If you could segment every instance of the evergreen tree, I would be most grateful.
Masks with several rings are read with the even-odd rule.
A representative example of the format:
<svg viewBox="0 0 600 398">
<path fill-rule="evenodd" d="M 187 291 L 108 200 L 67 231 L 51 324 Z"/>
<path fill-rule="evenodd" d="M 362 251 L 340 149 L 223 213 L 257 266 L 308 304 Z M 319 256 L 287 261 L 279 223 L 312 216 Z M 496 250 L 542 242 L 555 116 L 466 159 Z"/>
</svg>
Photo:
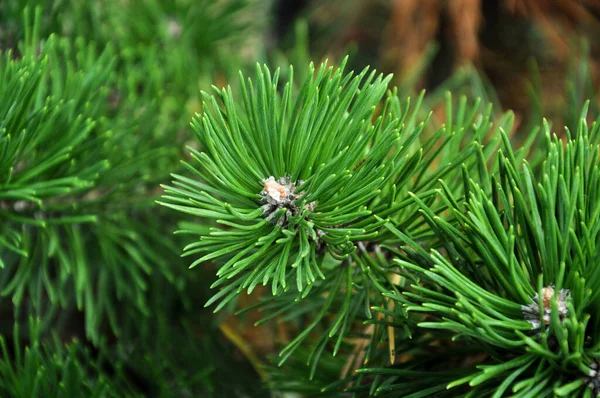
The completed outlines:
<svg viewBox="0 0 600 398">
<path fill-rule="evenodd" d="M 351 72 L 347 57 L 334 65 L 309 63 L 306 25 L 297 25 L 298 44 L 290 51 L 266 51 L 257 39 L 261 2 L 121 0 L 83 2 L 7 0 L 0 8 L 0 214 L 0 397 L 260 396 L 521 397 L 590 397 L 600 395 L 600 294 L 596 288 L 600 283 L 600 136 L 592 90 L 590 69 L 573 67 L 566 93 L 565 128 L 557 128 L 541 118 L 542 106 L 534 107 L 528 123 L 518 126 L 512 112 L 502 112 L 494 95 L 474 69 L 460 70 L 433 93 L 412 93 L 410 78 L 394 89 L 391 77 L 367 68 Z M 217 329 L 224 313 L 241 318 L 253 311 L 262 313 L 257 325 L 281 324 L 277 353 L 264 368 L 233 329 Z M 247 62 L 246 50 L 280 68 Z M 531 85 L 533 102 L 539 105 L 539 81 Z"/>
</svg>

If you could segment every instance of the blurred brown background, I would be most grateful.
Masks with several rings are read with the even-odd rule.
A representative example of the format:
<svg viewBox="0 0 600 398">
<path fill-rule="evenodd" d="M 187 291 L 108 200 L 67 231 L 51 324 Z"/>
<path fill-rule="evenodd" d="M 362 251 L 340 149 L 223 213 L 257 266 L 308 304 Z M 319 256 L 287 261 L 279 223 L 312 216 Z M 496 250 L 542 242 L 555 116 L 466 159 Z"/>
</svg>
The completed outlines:
<svg viewBox="0 0 600 398">
<path fill-rule="evenodd" d="M 462 67 L 472 64 L 504 109 L 515 110 L 518 122 L 527 117 L 539 117 L 540 113 L 556 122 L 563 121 L 569 95 L 593 97 L 595 84 L 598 80 L 600 25 L 600 0 L 343 0 L 315 1 L 303 0 L 299 1 L 280 1 L 275 3 L 275 30 L 280 42 L 288 40 L 296 19 L 303 18 L 307 19 L 311 54 L 316 56 L 338 59 L 347 52 L 353 54 L 351 61 L 355 69 L 368 65 L 374 66 L 382 71 L 395 73 L 395 83 L 401 86 L 408 80 L 412 88 L 434 89 L 445 82 Z M 569 90 L 578 92 L 569 94 Z"/>
</svg>

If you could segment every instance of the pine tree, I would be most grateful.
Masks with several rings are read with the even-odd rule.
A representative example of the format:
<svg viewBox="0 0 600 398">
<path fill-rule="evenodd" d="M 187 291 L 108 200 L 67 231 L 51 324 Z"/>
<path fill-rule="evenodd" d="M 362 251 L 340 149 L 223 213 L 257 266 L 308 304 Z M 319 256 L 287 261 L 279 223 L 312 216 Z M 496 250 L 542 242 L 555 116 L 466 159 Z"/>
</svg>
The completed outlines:
<svg viewBox="0 0 600 398">
<path fill-rule="evenodd" d="M 298 44 L 289 52 L 252 48 L 261 4 L 240 0 L 163 2 L 156 0 L 82 2 L 9 0 L 0 5 L 1 48 L 0 69 L 0 367 L 0 397 L 266 396 L 515 397 L 600 396 L 600 312 L 600 258 L 597 247 L 600 242 L 600 138 L 596 101 L 584 101 L 594 93 L 585 59 L 575 59 L 567 88 L 564 130 L 541 118 L 540 82 L 531 84 L 534 107 L 526 124 L 517 124 L 513 113 L 503 111 L 482 77 L 471 69 L 460 70 L 436 91 L 412 93 L 410 77 L 397 89 L 391 77 L 367 68 L 354 73 L 348 61 L 306 65 L 310 57 L 305 24 L 297 25 Z M 284 324 L 277 352 L 263 368 L 236 337 L 217 331 L 224 313 L 242 318 L 251 311 L 262 313 L 257 325 Z M 242 46 L 248 46 L 267 64 L 248 65 Z M 247 355 L 241 361 L 232 341 Z"/>
</svg>

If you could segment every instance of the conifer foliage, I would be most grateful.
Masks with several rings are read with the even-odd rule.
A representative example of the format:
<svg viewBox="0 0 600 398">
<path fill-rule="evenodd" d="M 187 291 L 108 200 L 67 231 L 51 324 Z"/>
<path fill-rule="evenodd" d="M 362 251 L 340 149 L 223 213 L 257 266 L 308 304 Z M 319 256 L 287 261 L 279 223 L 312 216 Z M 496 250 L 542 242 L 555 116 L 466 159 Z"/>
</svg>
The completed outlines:
<svg viewBox="0 0 600 398">
<path fill-rule="evenodd" d="M 372 233 L 378 225 L 374 222 L 366 228 L 365 218 L 371 214 L 365 205 L 376 195 L 387 179 L 394 175 L 403 164 L 395 160 L 402 154 L 400 137 L 395 128 L 397 121 L 383 115 L 372 124 L 375 107 L 385 93 L 387 80 L 365 71 L 355 77 L 340 70 L 322 68 L 314 80 L 310 72 L 296 99 L 291 83 L 286 83 L 283 94 L 278 94 L 278 72 L 272 77 L 268 69 L 259 66 L 256 81 L 242 82 L 244 109 L 238 109 L 230 89 L 218 91 L 223 109 L 214 97 L 207 97 L 204 115 L 194 120 L 193 126 L 205 152 L 191 151 L 196 165 L 188 165 L 201 181 L 176 175 L 175 187 L 166 189 L 167 206 L 197 216 L 215 219 L 227 229 L 211 231 L 186 247 L 186 255 L 203 254 L 192 266 L 211 259 L 228 258 L 218 272 L 220 283 L 232 280 L 219 295 L 246 289 L 251 291 L 260 283 L 271 283 L 273 295 L 288 289 L 289 280 L 294 280 L 298 292 L 306 295 L 317 278 L 323 278 L 321 254 L 326 252 L 338 259 L 346 258 L 354 247 L 353 243 Z"/>
<path fill-rule="evenodd" d="M 392 78 L 369 68 L 351 72 L 347 62 L 274 67 L 259 63 L 253 67 L 227 51 L 253 29 L 254 4 L 244 1 L 106 1 L 87 6 L 52 1 L 47 10 L 16 0 L 5 3 L 0 19 L 11 40 L 0 40 L 0 353 L 0 397 L 260 396 L 521 397 L 591 397 L 600 395 L 600 125 L 594 120 L 594 108 L 577 96 L 589 73 L 582 69 L 577 84 L 570 86 L 569 128 L 560 129 L 541 119 L 517 127 L 512 112 L 500 113 L 484 96 L 422 93 L 408 98 L 391 85 Z M 221 319 L 202 308 L 241 317 L 256 309 L 262 316 L 257 325 L 278 328 L 277 351 L 266 367 L 233 330 L 221 334 L 216 326 Z M 481 93 L 481 81 L 473 74 L 467 92 Z M 298 49 L 292 56 L 308 60 Z"/>
<path fill-rule="evenodd" d="M 377 106 L 384 94 L 385 80 L 361 73 L 355 78 L 323 65 L 316 73 L 311 69 L 295 95 L 293 81 L 286 83 L 278 95 L 278 73 L 259 66 L 254 80 L 242 80 L 240 101 L 226 88 L 206 97 L 204 112 L 191 123 L 204 151 L 191 150 L 194 162 L 186 164 L 193 178 L 176 175 L 172 186 L 166 186 L 162 204 L 203 220 L 199 225 L 187 224 L 180 232 L 200 236 L 185 248 L 184 255 L 196 255 L 192 267 L 210 259 L 219 265 L 217 291 L 207 305 L 217 302 L 216 311 L 259 284 L 271 284 L 271 295 L 264 296 L 259 304 L 268 319 L 279 314 L 285 320 L 300 323 L 305 316 L 313 321 L 283 348 L 270 385 L 276 389 L 337 396 L 342 388 L 357 395 L 424 396 L 435 394 L 447 396 L 590 396 L 598 394 L 595 302 L 598 273 L 598 153 L 597 123 L 588 128 L 584 109 L 578 129 L 559 140 L 544 122 L 540 139 L 534 131 L 522 147 L 514 149 L 506 132 L 511 129 L 512 117 L 508 113 L 495 124 L 490 120 L 491 110 L 461 99 L 454 112 L 452 97 L 447 97 L 447 122 L 436 130 L 427 129 L 427 116 L 419 123 L 419 110 L 401 106 L 393 91 Z"/>
<path fill-rule="evenodd" d="M 25 7 L 32 2 L 10 1 L 1 4 L 0 27 L 3 33 L 0 75 L 0 308 L 1 324 L 0 395 L 8 397 L 157 396 L 211 395 L 245 393 L 257 388 L 258 380 L 251 371 L 237 383 L 220 381 L 235 361 L 229 354 L 230 349 L 208 320 L 201 334 L 193 324 L 205 316 L 190 308 L 191 292 L 183 293 L 194 274 L 184 273 L 185 265 L 178 257 L 179 241 L 170 233 L 176 226 L 175 218 L 155 207 L 159 186 L 178 165 L 186 135 L 181 133 L 185 111 L 173 116 L 173 108 L 181 109 L 192 101 L 188 95 L 189 82 L 182 84 L 173 78 L 181 64 L 163 62 L 156 46 L 139 46 L 132 52 L 132 42 L 140 42 L 132 32 L 108 30 L 122 2 L 104 2 L 97 13 L 98 1 L 71 7 L 63 2 L 40 2 L 39 7 Z M 212 73 L 216 57 L 188 57 L 198 78 Z M 203 40 L 208 47 L 235 37 L 245 24 L 225 36 L 217 25 L 203 25 L 215 34 Z M 197 4 L 207 16 L 222 12 L 233 19 L 243 4 L 217 9 L 208 2 Z M 167 26 L 170 15 L 155 4 L 142 10 Z M 176 44 L 184 48 L 203 38 L 199 32 L 191 32 Z M 186 355 L 169 342 L 186 343 Z M 178 3 L 180 13 L 187 14 L 190 3 Z M 186 33 L 191 21 L 179 21 Z"/>
</svg>

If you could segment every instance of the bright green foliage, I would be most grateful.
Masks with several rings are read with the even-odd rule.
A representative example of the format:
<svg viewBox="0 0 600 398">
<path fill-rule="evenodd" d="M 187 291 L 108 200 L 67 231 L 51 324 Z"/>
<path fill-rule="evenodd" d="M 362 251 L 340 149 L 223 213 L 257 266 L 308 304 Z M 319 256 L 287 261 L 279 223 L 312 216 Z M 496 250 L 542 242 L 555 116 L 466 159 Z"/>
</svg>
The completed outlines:
<svg viewBox="0 0 600 398">
<path fill-rule="evenodd" d="M 552 134 L 549 122 L 543 122 L 538 81 L 531 88 L 536 104 L 527 124 L 514 127 L 512 113 L 499 114 L 497 100 L 473 70 L 459 71 L 436 91 L 407 98 L 420 71 L 406 77 L 399 89 L 387 87 L 390 79 L 373 71 L 349 72 L 346 59 L 337 67 L 303 65 L 310 57 L 306 39 L 290 54 L 274 54 L 303 67 L 274 69 L 259 64 L 251 78 L 242 64 L 246 53 L 263 53 L 244 38 L 255 29 L 261 1 L 160 0 L 52 1 L 37 9 L 41 1 L 10 0 L 0 3 L 1 55 L 0 62 L 0 295 L 0 314 L 10 319 L 1 330 L 0 396 L 266 396 L 255 373 L 224 338 L 198 303 L 234 310 L 241 294 L 266 291 L 249 309 L 258 308 L 265 316 L 257 323 L 282 322 L 288 335 L 267 374 L 266 386 L 275 391 L 317 396 L 494 397 L 592 396 L 599 393 L 600 245 L 600 137 L 598 124 L 585 121 L 597 108 L 582 101 L 594 94 L 588 67 L 574 64 L 564 117 L 569 128 L 561 139 Z M 41 321 L 29 323 L 30 341 L 18 332 L 31 314 Z M 200 111 L 192 120 L 193 138 L 185 127 L 192 111 Z M 212 95 L 199 91 L 214 82 Z M 239 83 L 229 78 L 241 68 Z M 11 343 L 7 326 L 15 324 Z M 298 24 L 298 36 L 308 37 Z M 212 299 L 205 293 L 212 282 Z"/>
<path fill-rule="evenodd" d="M 427 267 L 404 261 L 396 262 L 408 270 L 412 280 L 413 272 L 436 290 L 430 291 L 414 286 L 416 291 L 405 294 L 417 305 L 408 305 L 407 309 L 437 316 L 437 320 L 419 323 L 420 327 L 455 331 L 457 337 L 504 353 L 485 365 L 481 373 L 475 373 L 451 385 L 467 383 L 484 391 L 487 383 L 497 383 L 499 376 L 508 380 L 495 392 L 499 397 L 506 390 L 525 396 L 544 396 L 552 391 L 561 396 L 585 394 L 586 379 L 599 355 L 597 338 L 599 305 L 597 288 L 600 275 L 600 258 L 597 254 L 600 240 L 600 206 L 597 199 L 600 193 L 598 124 L 594 123 L 588 131 L 583 111 L 576 134 L 568 132 L 564 141 L 552 136 L 546 124 L 545 160 L 540 170 L 534 170 L 525 162 L 517 162 L 507 139 L 498 157 L 498 173 L 484 180 L 475 180 L 465 173 L 464 184 L 469 187 L 464 204 L 447 194 L 442 195 L 449 204 L 457 223 L 450 223 L 437 218 L 424 206 L 424 213 L 429 223 L 436 231 L 447 255 L 435 250 Z M 538 321 L 525 320 L 523 306 L 529 306 L 534 297 L 539 297 L 539 307 L 548 309 L 548 318 L 538 311 Z M 560 289 L 566 289 L 568 295 L 561 298 Z"/>
<path fill-rule="evenodd" d="M 271 294 L 257 304 L 266 314 L 262 322 L 275 318 L 300 326 L 297 335 L 283 349 L 269 385 L 276 389 L 337 396 L 342 388 L 359 396 L 366 394 L 398 396 L 501 396 L 510 390 L 516 396 L 589 395 L 600 387 L 595 379 L 597 351 L 594 335 L 600 318 L 592 316 L 597 311 L 598 259 L 596 246 L 600 229 L 598 198 L 598 137 L 596 123 L 588 131 L 583 114 L 576 134 L 567 134 L 566 143 L 551 135 L 548 124 L 541 125 L 546 141 L 537 139 L 537 126 L 518 149 L 513 149 L 506 132 L 513 127 L 510 113 L 493 123 L 491 108 L 447 97 L 445 124 L 436 129 L 417 107 L 401 106 L 395 92 L 384 95 L 386 81 L 364 71 L 355 78 L 341 69 L 311 69 L 297 90 L 292 79 L 279 90 L 278 74 L 257 66 L 256 80 L 242 80 L 241 99 L 237 100 L 229 87 L 205 96 L 204 112 L 192 124 L 203 150 L 190 149 L 194 163 L 184 163 L 194 178 L 176 174 L 172 187 L 166 187 L 162 204 L 219 226 L 184 223 L 180 232 L 200 237 L 185 248 L 184 256 L 198 256 L 192 266 L 211 260 L 218 264 L 218 292 L 206 305 L 219 301 L 218 310 L 246 290 L 271 283 Z M 395 348 L 391 358 L 403 357 L 403 363 L 389 368 L 390 354 L 386 342 Z M 476 358 L 477 367 L 463 365 L 465 356 Z"/>
<path fill-rule="evenodd" d="M 242 110 L 237 106 L 231 89 L 216 90 L 215 96 L 206 95 L 205 113 L 192 122 L 204 152 L 190 148 L 195 163 L 184 163 L 195 178 L 177 175 L 172 187 L 166 187 L 162 205 L 208 220 L 215 218 L 218 228 L 185 222 L 180 233 L 198 235 L 200 239 L 186 247 L 184 254 L 198 256 L 191 266 L 210 260 L 220 263 L 219 280 L 212 285 L 221 289 L 206 305 L 219 301 L 217 311 L 245 290 L 252 292 L 257 285 L 270 283 L 273 297 L 265 297 L 258 305 L 268 313 L 261 323 L 280 315 L 282 320 L 294 321 L 307 317 L 312 320 L 280 353 L 282 364 L 312 335 L 318 336 L 307 356 L 313 377 L 330 338 L 336 337 L 332 353 L 348 352 L 344 339 L 357 333 L 360 323 L 381 324 L 372 314 L 373 309 L 405 316 L 402 307 L 388 310 L 389 302 L 380 292 L 398 292 L 392 281 L 391 256 L 405 257 L 399 246 L 412 239 L 428 243 L 435 235 L 419 217 L 419 207 L 412 197 L 418 197 L 442 213 L 446 204 L 436 198 L 438 178 L 458 179 L 461 172 L 460 165 L 479 173 L 477 159 L 488 158 L 497 146 L 496 128 L 509 128 L 512 118 L 507 114 L 495 128 L 490 122 L 491 107 L 481 110 L 479 102 L 469 105 L 466 98 L 461 98 L 454 109 L 451 96 L 447 97 L 448 120 L 446 126 L 431 126 L 427 114 L 421 116 L 422 95 L 412 108 L 408 100 L 403 106 L 394 92 L 388 92 L 383 102 L 387 82 L 365 70 L 356 77 L 323 65 L 316 74 L 312 67 L 296 93 L 293 79 L 285 84 L 281 95 L 278 90 L 278 70 L 272 77 L 268 68 L 258 66 L 256 80 L 242 81 Z M 268 192 L 273 186 L 283 192 L 290 200 L 275 200 Z M 375 336 L 365 357 L 377 356 Z M 375 334 L 385 340 L 385 328 L 377 326 Z M 457 185 L 452 190 L 461 192 L 463 185 Z M 396 225 L 392 232 L 385 225 Z M 483 150 L 480 141 L 488 144 Z"/>
<path fill-rule="evenodd" d="M 323 278 L 321 262 L 325 251 L 337 259 L 344 259 L 354 247 L 351 242 L 363 239 L 374 231 L 377 225 L 365 228 L 365 219 L 371 212 L 364 206 L 402 165 L 395 159 L 401 154 L 399 133 L 394 130 L 399 123 L 385 114 L 372 124 L 371 119 L 377 104 L 386 91 L 385 80 L 365 71 L 353 78 L 340 70 L 322 68 L 314 80 L 311 73 L 296 96 L 290 83 L 286 84 L 283 95 L 278 93 L 278 72 L 272 77 L 267 69 L 258 67 L 257 81 L 243 84 L 243 109 L 237 108 L 229 88 L 218 92 L 223 109 L 214 97 L 207 97 L 204 116 L 195 120 L 194 126 L 204 152 L 192 151 L 192 155 L 198 166 L 188 166 L 203 182 L 198 182 L 182 176 L 176 176 L 175 187 L 166 189 L 168 206 L 198 216 L 217 219 L 223 225 L 233 227 L 231 231 L 212 231 L 198 242 L 187 246 L 186 255 L 205 253 L 192 266 L 214 258 L 226 257 L 228 261 L 222 266 L 218 274 L 221 278 L 217 285 L 233 280 L 220 294 L 231 296 L 241 289 L 253 290 L 257 284 L 271 282 L 273 294 L 289 288 L 288 279 L 296 280 L 298 291 L 307 294 L 317 277 Z M 266 192 L 269 184 L 282 191 L 280 203 Z M 394 153 L 387 163 L 383 161 L 393 148 Z"/>
<path fill-rule="evenodd" d="M 532 169 L 525 160 L 519 160 L 503 132 L 503 145 L 491 170 L 484 163 L 475 175 L 465 169 L 461 183 L 466 189 L 464 196 L 451 193 L 445 186 L 439 192 L 449 211 L 442 217 L 416 197 L 424 218 L 435 233 L 437 244 L 430 254 L 414 242 L 406 244 L 407 258 L 394 260 L 403 282 L 399 294 L 384 288 L 382 293 L 402 306 L 410 315 L 377 309 L 381 313 L 390 317 L 387 325 L 410 330 L 410 335 L 396 333 L 396 352 L 406 359 L 392 368 L 383 366 L 385 359 L 377 357 L 355 375 L 337 383 L 320 382 L 323 393 L 337 396 L 341 382 L 359 395 L 368 392 L 381 396 L 440 396 L 499 397 L 507 395 L 519 397 L 570 396 L 591 397 L 598 393 L 597 364 L 598 353 L 597 332 L 599 318 L 597 294 L 598 263 L 597 248 L 600 227 L 598 198 L 599 162 L 598 123 L 587 128 L 584 109 L 577 132 L 568 132 L 564 141 L 552 135 L 546 123 L 542 148 L 544 162 L 536 169 Z M 274 385 L 297 391 L 289 374 L 281 377 L 275 372 Z M 386 226 L 396 234 L 402 233 L 390 223 Z M 479 357 L 474 366 L 464 364 Z M 326 374 L 325 364 L 316 374 Z M 375 331 L 373 339 L 383 341 Z"/>
<path fill-rule="evenodd" d="M 293 281 L 298 294 L 304 298 L 318 278 L 324 279 L 327 257 L 338 263 L 348 260 L 359 242 L 385 241 L 377 236 L 386 220 L 377 221 L 373 216 L 384 217 L 393 216 L 396 223 L 410 228 L 416 209 L 410 213 L 396 216 L 410 204 L 409 188 L 427 197 L 434 195 L 432 184 L 474 153 L 477 145 L 462 142 L 478 108 L 477 104 L 469 110 L 462 100 L 455 131 L 450 134 L 442 127 L 419 144 L 419 139 L 428 121 L 416 122 L 418 107 L 401 106 L 397 97 L 390 93 L 381 109 L 376 108 L 387 90 L 386 80 L 366 70 L 355 77 L 344 73 L 343 66 L 335 71 L 323 65 L 315 75 L 312 67 L 296 95 L 293 81 L 286 83 L 281 95 L 278 90 L 278 71 L 272 76 L 267 68 L 258 66 L 256 81 L 242 79 L 242 109 L 237 105 L 230 88 L 218 90 L 216 96 L 206 96 L 205 113 L 192 123 L 204 152 L 190 148 L 195 164 L 184 163 L 198 179 L 175 175 L 174 187 L 166 187 L 163 204 L 180 211 L 207 219 L 214 219 L 225 227 L 208 229 L 192 227 L 179 232 L 200 235 L 200 240 L 187 246 L 184 255 L 203 254 L 191 266 L 210 260 L 223 258 L 224 262 L 217 274 L 221 278 L 214 286 L 227 285 L 210 302 L 223 298 L 217 310 L 243 290 L 252 291 L 257 285 L 271 283 L 274 296 L 290 289 Z M 484 138 L 489 129 L 487 114 L 474 129 L 473 137 Z M 447 162 L 432 170 L 431 165 L 449 154 L 454 154 L 453 163 Z M 269 193 L 271 188 L 281 199 L 277 200 Z"/>
</svg>

